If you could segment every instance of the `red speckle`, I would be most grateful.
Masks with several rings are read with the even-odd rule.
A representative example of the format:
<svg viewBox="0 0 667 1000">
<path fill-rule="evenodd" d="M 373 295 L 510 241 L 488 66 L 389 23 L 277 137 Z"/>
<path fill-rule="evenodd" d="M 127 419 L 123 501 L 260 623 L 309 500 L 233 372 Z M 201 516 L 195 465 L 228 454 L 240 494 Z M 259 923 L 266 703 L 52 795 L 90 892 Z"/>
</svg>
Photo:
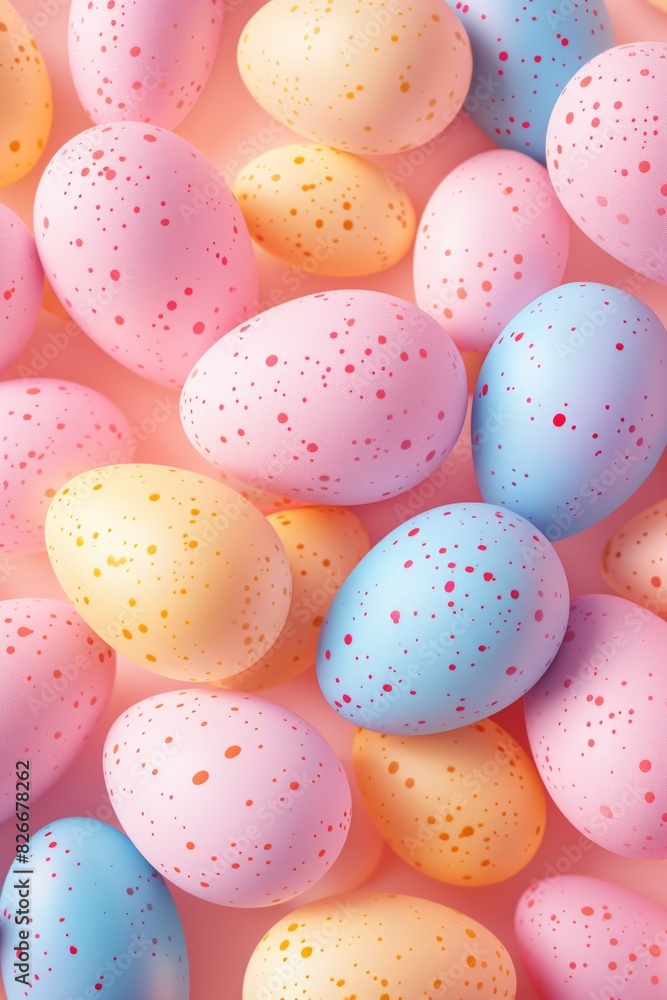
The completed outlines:
<svg viewBox="0 0 667 1000">
<path fill-rule="evenodd" d="M 70 953 L 73 955 L 77 954 L 78 950 L 75 946 L 71 945 L 69 949 Z"/>
<path fill-rule="evenodd" d="M 644 773 L 650 771 L 652 766 L 651 761 L 647 760 L 642 760 L 639 765 L 640 770 Z"/>
<path fill-rule="evenodd" d="M 168 226 L 170 224 L 170 220 L 165 218 L 161 220 L 161 225 L 164 227 Z"/>
<path fill-rule="evenodd" d="M 506 675 L 511 676 L 516 673 L 517 668 L 515 667 L 517 666 L 510 666 L 505 671 Z"/>
<path fill-rule="evenodd" d="M 615 345 L 617 351 L 622 351 L 624 350 L 624 346 L 622 343 L 618 343 Z"/>
<path fill-rule="evenodd" d="M 110 276 L 113 281 L 118 281 L 120 278 L 120 273 L 119 271 L 114 269 L 110 272 Z"/>
<path fill-rule="evenodd" d="M 553 418 L 553 422 L 554 426 L 559 427 L 563 426 L 566 421 L 565 415 L 561 413 L 557 413 Z"/>
<path fill-rule="evenodd" d="M 349 646 L 352 642 L 352 635 L 347 633 L 344 637 L 344 643 Z"/>
<path fill-rule="evenodd" d="M 650 163 L 644 160 L 640 162 L 638 168 L 640 172 L 645 173 L 649 172 L 651 168 Z"/>
<path fill-rule="evenodd" d="M 268 367 L 272 367 L 276 365 L 278 361 L 278 357 L 275 355 L 271 355 L 267 357 L 265 362 Z"/>
<path fill-rule="evenodd" d="M 535 611 L 534 616 L 535 621 L 538 622 L 542 621 L 544 616 L 542 610 L 539 609 Z"/>
<path fill-rule="evenodd" d="M 455 582 L 450 580 L 445 584 L 444 588 L 445 592 L 449 593 L 453 592 L 455 588 Z"/>
<path fill-rule="evenodd" d="M 156 142 L 158 138 L 154 135 L 150 134 L 144 134 L 143 138 L 144 138 L 145 141 L 150 142 Z"/>
<path fill-rule="evenodd" d="M 499 59 L 502 61 L 507 61 L 509 57 L 508 53 L 506 51 L 502 51 L 499 55 Z"/>
<path fill-rule="evenodd" d="M 203 333 L 205 329 L 205 324 L 200 321 L 193 325 L 193 332 L 197 335 Z"/>
<path fill-rule="evenodd" d="M 411 446 L 411 441 L 409 440 L 404 440 L 401 444 L 401 449 L 404 450 L 408 450 Z"/>
<path fill-rule="evenodd" d="M 510 592 L 510 596 L 515 600 L 518 599 L 520 595 L 518 590 L 514 589 Z"/>
<path fill-rule="evenodd" d="M 288 420 L 288 415 L 285 413 L 279 413 L 277 417 L 278 422 L 281 423 L 286 423 Z"/>
<path fill-rule="evenodd" d="M 139 46 L 135 46 L 130 49 L 130 55 L 133 57 L 137 57 L 139 56 L 141 52 L 141 48 Z"/>
<path fill-rule="evenodd" d="M 592 81 L 592 77 L 589 75 L 582 79 L 580 83 L 580 87 L 584 88 L 589 86 Z"/>
<path fill-rule="evenodd" d="M 313 453 L 318 451 L 318 445 L 315 443 L 310 442 L 307 446 L 307 451 Z"/>
<path fill-rule="evenodd" d="M 396 624 L 398 624 L 400 620 L 400 612 L 396 610 L 390 613 L 390 617 L 392 621 Z"/>
</svg>

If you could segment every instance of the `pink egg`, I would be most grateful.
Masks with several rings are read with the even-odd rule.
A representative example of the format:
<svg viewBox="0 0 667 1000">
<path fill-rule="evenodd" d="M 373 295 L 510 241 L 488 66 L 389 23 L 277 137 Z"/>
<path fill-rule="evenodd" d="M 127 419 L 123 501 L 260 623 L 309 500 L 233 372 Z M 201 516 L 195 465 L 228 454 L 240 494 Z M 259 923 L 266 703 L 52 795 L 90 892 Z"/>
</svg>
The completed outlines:
<svg viewBox="0 0 667 1000">
<path fill-rule="evenodd" d="M 664 752 L 665 710 L 667 702 L 667 675 L 664 668 L 667 624 L 651 612 L 617 596 L 589 595 L 574 600 L 562 647 L 544 677 L 525 695 L 525 713 L 529 740 L 537 767 L 550 795 L 569 821 L 591 841 L 620 856 L 651 859 L 667 859 L 667 759 Z"/>
<path fill-rule="evenodd" d="M 549 125 L 547 140 L 547 165 L 557 194 L 572 219 L 599 246 L 627 266 L 663 284 L 667 284 L 667 83 L 667 42 L 638 42 L 611 48 L 588 62 L 568 83 L 555 105 Z"/>
<path fill-rule="evenodd" d="M 109 701 L 115 674 L 115 652 L 89 628 L 70 604 L 60 601 L 31 598 L 0 601 L 0 664 L 2 668 L 3 685 L 0 703 L 0 823 L 14 814 L 17 788 L 16 782 L 17 762 L 29 760 L 29 797 L 19 801 L 32 803 L 55 783 L 80 753 Z"/>
<path fill-rule="evenodd" d="M 515 928 L 522 960 L 541 1000 L 663 1000 L 667 981 L 667 911 L 651 901 L 622 886 L 587 876 L 568 875 L 534 883 L 521 897 L 516 909 Z"/>
<path fill-rule="evenodd" d="M 529 156 L 509 150 L 491 150 L 464 161 L 439 184 L 428 203 L 420 221 L 414 255 L 414 281 L 417 304 L 439 321 L 462 351 L 486 350 L 520 309 L 561 282 L 569 250 L 569 219 L 554 193 L 546 169 Z"/>
<path fill-rule="evenodd" d="M 44 276 L 33 236 L 20 218 L 4 205 L 0 203 L 0 323 L 0 374 L 12 365 L 29 340 L 39 314 L 44 288 Z"/>
<path fill-rule="evenodd" d="M 180 386 L 195 362 L 219 337 L 254 313 L 257 296 L 257 274 L 249 232 L 230 190 L 213 165 L 185 139 L 157 127 L 132 122 L 93 127 L 70 140 L 53 158 L 40 181 L 35 200 L 35 231 L 40 257 L 58 298 L 84 331 L 117 361 L 146 378 L 167 386 Z"/>
<path fill-rule="evenodd" d="M 129 461 L 133 456 L 136 440 L 126 419 L 116 405 L 96 391 L 73 382 L 44 378 L 33 378 L 0 382 L 0 460 L 2 473 L 0 499 L 0 553 L 36 552 L 45 549 L 44 521 L 52 496 L 72 477 L 97 466 Z"/>
<path fill-rule="evenodd" d="M 290 900 L 319 880 L 334 863 L 345 843 L 350 822 L 350 789 L 343 767 L 327 741 L 305 721 L 283 706 L 252 695 L 192 688 L 149 697 L 128 709 L 109 729 L 102 757 L 109 798 L 124 829 L 137 848 L 164 877 L 195 896 L 226 906 L 260 907 Z"/>
<path fill-rule="evenodd" d="M 240 479 L 309 503 L 356 504 L 376 501 L 404 492 L 431 474 L 451 451 L 461 431 L 467 404 L 466 372 L 456 347 L 435 321 L 411 303 L 376 291 L 336 290 L 299 298 L 266 311 L 215 344 L 192 370 L 181 397 L 181 416 L 188 438 L 206 459 Z"/>
<path fill-rule="evenodd" d="M 151 122 L 173 129 L 182 121 L 196 102 L 210 74 L 218 47 L 223 17 L 223 0 L 160 0 L 156 3 L 149 0 L 73 0 L 70 10 L 69 35 L 69 61 L 75 87 L 87 114 L 96 123 L 124 120 Z"/>
<path fill-rule="evenodd" d="M 607 584 L 619 595 L 640 604 L 667 620 L 667 498 L 650 506 L 632 518 L 614 533 L 605 547 L 602 558 L 602 571 Z"/>
</svg>

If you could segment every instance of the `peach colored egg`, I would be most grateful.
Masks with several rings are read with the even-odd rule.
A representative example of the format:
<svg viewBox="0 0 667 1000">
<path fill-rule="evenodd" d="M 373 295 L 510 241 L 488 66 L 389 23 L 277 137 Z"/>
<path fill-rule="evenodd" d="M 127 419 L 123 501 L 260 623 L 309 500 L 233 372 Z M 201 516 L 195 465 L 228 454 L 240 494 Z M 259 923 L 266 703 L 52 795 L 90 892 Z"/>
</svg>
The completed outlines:
<svg viewBox="0 0 667 1000">
<path fill-rule="evenodd" d="M 45 548 L 44 525 L 48 507 L 57 490 L 74 476 L 95 465 L 132 459 L 134 443 L 128 421 L 115 404 L 98 392 L 77 383 L 46 378 L 26 378 L 0 382 L 0 477 L 4 488 L 0 494 L 0 553 L 37 552 Z"/>
<path fill-rule="evenodd" d="M 517 312 L 543 293 L 560 283 L 565 269 L 569 247 L 569 224 L 567 215 L 557 199 L 545 168 L 526 154 L 509 150 L 492 150 L 465 160 L 438 185 L 427 205 L 419 225 L 414 255 L 414 282 L 418 305 L 437 319 L 462 351 L 487 350 Z"/>
<path fill-rule="evenodd" d="M 0 374 L 12 365 L 27 343 L 37 320 L 44 291 L 44 276 L 33 236 L 20 218 L 4 205 L 0 204 L 0 323 Z"/>
<path fill-rule="evenodd" d="M 548 671 L 525 696 L 526 725 L 532 753 L 541 777 L 554 802 L 570 822 L 591 841 L 622 857 L 659 860 L 667 859 L 667 760 L 664 753 L 664 725 L 667 685 L 664 662 L 667 639 L 667 623 L 644 608 L 612 595 L 593 594 L 579 597 L 573 602 L 563 644 Z"/>
<path fill-rule="evenodd" d="M 14 815 L 16 803 L 32 803 L 55 783 L 80 753 L 109 701 L 115 674 L 115 652 L 89 628 L 72 606 L 62 601 L 33 598 L 0 601 L 0 663 L 3 681 L 3 694 L 0 705 L 0 823 Z M 27 790 L 16 786 L 17 761 L 30 761 L 23 770 L 28 770 Z"/>
<path fill-rule="evenodd" d="M 358 728 L 354 742 L 354 769 L 365 804 L 381 835 L 401 858 L 421 872 L 440 881 L 465 886 L 481 886 L 496 883 L 515 875 L 532 859 L 543 838 L 546 816 L 546 803 L 542 784 L 531 758 L 508 733 L 490 719 L 455 731 L 418 737 L 389 735 Z"/>
<path fill-rule="evenodd" d="M 20 14 L 7 0 L 0 1 L 0 189 L 20 179 L 32 169 L 41 156 L 50 133 L 53 112 L 50 80 L 36 41 Z"/>
<path fill-rule="evenodd" d="M 293 300 L 264 312 L 217 342 L 190 373 L 181 396 L 181 420 L 191 442 L 209 462 L 247 482 L 262 478 L 269 490 L 311 502 L 355 504 L 377 501 L 404 492 L 435 470 L 455 445 L 463 423 L 467 400 L 465 371 L 457 349 L 435 320 L 408 302 L 377 291 L 337 289 Z"/>
<path fill-rule="evenodd" d="M 659 9 L 659 10 L 667 13 L 667 0 L 649 0 L 649 2 Z"/>
<path fill-rule="evenodd" d="M 663 500 L 647 508 L 628 521 L 612 535 L 602 554 L 602 571 L 607 584 L 620 596 L 636 602 L 663 618 L 667 618 L 667 500 Z"/>
<path fill-rule="evenodd" d="M 70 10 L 69 33 L 69 62 L 75 87 L 87 114 L 96 123 L 124 120 L 151 122 L 172 130 L 182 121 L 197 101 L 212 69 L 218 47 L 223 17 L 223 4 L 218 0 L 161 0 L 157 3 L 144 0 L 73 0 Z"/>
<path fill-rule="evenodd" d="M 588 876 L 568 875 L 534 883 L 521 897 L 516 907 L 515 928 L 521 957 L 541 1000 L 602 1000 L 607 997 L 622 1000 L 658 1000 L 663 996 L 667 979 L 667 911 L 653 902 L 622 886 Z"/>
<path fill-rule="evenodd" d="M 259 691 L 291 679 L 314 665 L 318 638 L 324 617 L 336 592 L 348 575 L 370 548 L 368 537 L 359 519 L 345 508 L 312 506 L 268 515 L 268 521 L 275 528 L 289 559 L 292 577 L 292 599 L 287 619 L 280 634 L 268 651 L 250 668 L 222 682 L 225 687 L 246 691 Z"/>
<path fill-rule="evenodd" d="M 649 41 L 632 43 L 608 49 L 585 64 L 565 86 L 554 108 L 547 133 L 547 164 L 556 193 L 574 222 L 603 250 L 632 269 L 662 284 L 667 284 L 667 137 L 665 122 L 667 114 L 667 42 Z"/>
<path fill-rule="evenodd" d="M 260 475 L 253 483 L 243 482 L 237 478 L 228 474 L 224 470 L 220 470 L 220 478 L 227 485 L 248 499 L 267 516 L 282 510 L 298 508 L 307 505 L 303 502 L 271 492 L 263 488 L 265 481 Z"/>
<path fill-rule="evenodd" d="M 66 593 L 88 623 L 128 660 L 162 675 L 192 681 L 219 680 L 253 665 L 279 635 L 289 610 L 291 582 L 288 558 L 274 528 L 250 502 L 218 481 L 187 471 L 154 465 L 116 465 L 91 470 L 70 481 L 55 495 L 48 513 L 46 529 L 47 547 L 54 571 Z"/>
<path fill-rule="evenodd" d="M 324 6 L 317 0 L 270 0 L 255 13 L 242 32 L 238 48 L 238 64 L 243 81 L 255 100 L 270 114 L 307 139 L 352 152 L 389 154 L 417 147 L 441 132 L 456 116 L 466 97 L 472 74 L 472 56 L 468 36 L 457 16 L 439 0 L 421 0 L 420 4 L 397 5 L 394 0 L 370 0 L 364 4 L 343 0 Z"/>
<path fill-rule="evenodd" d="M 233 189 L 253 239 L 266 251 L 286 263 L 320 275 L 347 277 L 373 274 L 393 266 L 406 254 L 414 237 L 416 221 L 413 207 L 407 195 L 378 167 L 350 153 L 311 144 L 297 144 L 269 150 L 246 165 L 236 179 Z"/>
<path fill-rule="evenodd" d="M 434 1000 L 449 993 L 458 1000 L 488 999 L 515 1000 L 516 976 L 511 957 L 499 939 L 480 923 L 450 907 L 412 896 L 378 892 L 364 892 L 316 902 L 292 911 L 275 923 L 257 945 L 246 968 L 242 1000 L 319 1000 L 340 995 L 341 1000 L 375 1000 L 383 997 L 411 1000 Z"/>
<path fill-rule="evenodd" d="M 133 371 L 163 385 L 180 386 L 197 359 L 222 335 L 256 311 L 257 275 L 252 245 L 243 217 L 227 185 L 212 164 L 185 139 L 157 127 L 132 121 L 94 127 L 69 140 L 52 159 L 38 185 L 34 212 L 36 241 L 47 276 L 68 313 L 105 352 Z"/>
<path fill-rule="evenodd" d="M 110 800 L 128 836 L 150 863 L 168 879 L 194 896 L 226 906 L 259 907 L 285 902 L 316 883 L 334 864 L 346 840 L 350 817 L 350 789 L 342 765 L 325 739 L 302 718 L 282 706 L 255 696 L 193 688 L 152 696 L 129 708 L 110 728 L 103 753 L 104 774 Z"/>
</svg>

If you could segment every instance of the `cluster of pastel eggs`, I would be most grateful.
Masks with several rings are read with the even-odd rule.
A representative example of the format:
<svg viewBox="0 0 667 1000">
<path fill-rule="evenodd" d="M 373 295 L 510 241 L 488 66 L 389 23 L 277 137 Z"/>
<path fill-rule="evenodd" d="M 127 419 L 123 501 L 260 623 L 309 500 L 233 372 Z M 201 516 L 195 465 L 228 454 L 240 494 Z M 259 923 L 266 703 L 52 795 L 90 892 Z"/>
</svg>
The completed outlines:
<svg viewBox="0 0 667 1000">
<path fill-rule="evenodd" d="M 190 977 L 185 936 L 168 884 L 222 907 L 289 906 L 248 958 L 243 1000 L 398 1000 L 516 996 L 516 969 L 504 942 L 472 917 L 429 899 L 372 890 L 322 899 L 360 809 L 406 866 L 449 887 L 486 887 L 516 876 L 536 857 L 551 803 L 588 842 L 635 862 L 667 860 L 667 763 L 664 752 L 667 624 L 667 500 L 657 502 L 613 533 L 600 558 L 610 592 L 573 597 L 557 545 L 617 512 L 651 476 L 667 444 L 667 330 L 641 297 L 606 282 L 563 282 L 572 225 L 641 278 L 639 289 L 667 283 L 667 43 L 616 44 L 605 3 L 574 0 L 559 14 L 548 0 L 353 0 L 267 0 L 239 33 L 238 72 L 254 100 L 295 139 L 246 162 L 230 187 L 203 153 L 173 131 L 193 108 L 214 66 L 223 26 L 223 3 L 192 0 L 71 0 L 68 63 L 81 104 L 94 124 L 43 162 L 54 111 L 50 80 L 36 40 L 9 0 L 0 0 L 0 188 L 38 173 L 32 230 L 0 203 L 0 557 L 46 553 L 65 600 L 13 596 L 1 601 L 0 817 L 9 838 L 30 813 L 16 802 L 16 762 L 28 759 L 32 800 L 47 792 L 82 752 L 111 700 L 118 656 L 182 686 L 128 705 L 107 731 L 101 763 L 115 826 L 57 816 L 31 838 L 32 950 L 18 934 L 24 905 L 13 864 L 1 893 L 0 960 L 7 1000 L 107 996 L 118 980 L 117 955 L 130 956 L 119 988 L 126 1000 L 188 1000 Z M 515 923 L 520 955 L 540 1000 L 658 1000 L 667 991 L 667 912 L 611 882 L 574 874 L 536 882 L 518 900 Z M 17 365 L 37 323 L 46 278 L 61 307 L 108 357 L 150 382 L 179 392 L 182 429 L 210 474 L 134 461 L 137 441 L 122 406 L 80 382 L 30 374 Z M 441 470 L 467 435 L 481 500 L 422 506 L 371 547 L 358 506 L 397 500 Z M 420 218 L 387 161 L 428 143 L 470 117 L 494 146 L 457 164 L 434 188 Z M 263 693 L 314 668 L 323 700 L 349 727 L 350 767 L 312 723 Z M 327 289 L 259 311 L 258 253 L 330 280 Z M 415 301 L 364 287 L 364 278 L 390 269 L 411 252 Z M 492 717 L 523 699 L 529 750 Z M 482 365 L 470 392 L 462 354 L 476 353 Z"/>
</svg>

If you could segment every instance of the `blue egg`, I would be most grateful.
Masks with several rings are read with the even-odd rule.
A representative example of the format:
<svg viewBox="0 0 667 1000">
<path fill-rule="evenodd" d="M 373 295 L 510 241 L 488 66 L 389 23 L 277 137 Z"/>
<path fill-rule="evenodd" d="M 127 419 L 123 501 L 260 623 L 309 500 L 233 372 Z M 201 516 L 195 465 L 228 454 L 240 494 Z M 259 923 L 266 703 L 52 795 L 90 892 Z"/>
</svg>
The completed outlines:
<svg viewBox="0 0 667 1000">
<path fill-rule="evenodd" d="M 391 734 L 431 734 L 459 728 L 484 719 L 517 700 L 541 678 L 558 650 L 564 635 L 569 613 L 568 583 L 561 563 L 551 544 L 524 518 L 489 504 L 469 503 L 436 508 L 419 515 L 396 528 L 361 560 L 337 593 L 322 627 L 317 653 L 317 676 L 324 696 L 340 715 L 363 728 Z"/>
<path fill-rule="evenodd" d="M 573 283 L 554 288 L 519 312 L 493 344 L 480 371 L 473 399 L 472 418 L 473 455 L 478 485 L 485 501 L 500 504 L 526 517 L 552 541 L 569 537 L 597 523 L 622 505 L 643 483 L 657 463 L 667 443 L 667 333 L 658 317 L 640 300 L 617 288 L 590 283 Z"/>
<path fill-rule="evenodd" d="M 587 61 L 615 44 L 610 18 L 602 0 L 455 0 L 445 0 L 465 25 L 471 44 L 474 63 L 472 83 L 464 108 L 480 128 L 501 147 L 524 152 L 544 164 L 547 127 L 555 103 L 567 82 Z"/>
<path fill-rule="evenodd" d="M 30 864 L 13 863 L 3 886 L 1 907 L 4 917 L 0 942 L 0 962 L 7 1000 L 106 1000 L 189 1000 L 189 967 L 184 937 L 176 907 L 165 882 L 121 832 L 99 821 L 76 817 L 57 820 L 32 835 Z"/>
</svg>

